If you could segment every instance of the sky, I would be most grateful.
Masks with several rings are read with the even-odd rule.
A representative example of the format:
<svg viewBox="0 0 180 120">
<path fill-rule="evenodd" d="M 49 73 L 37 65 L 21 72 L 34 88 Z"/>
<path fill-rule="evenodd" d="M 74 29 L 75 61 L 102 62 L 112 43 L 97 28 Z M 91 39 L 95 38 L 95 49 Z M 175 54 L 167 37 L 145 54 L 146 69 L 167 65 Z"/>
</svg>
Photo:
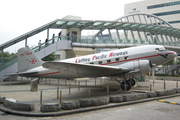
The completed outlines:
<svg viewBox="0 0 180 120">
<path fill-rule="evenodd" d="M 0 44 L 4 43 L 12 39 L 30 31 L 50 22 L 56 19 L 60 19 L 68 15 L 78 16 L 82 16 L 82 20 L 109 20 L 111 21 L 124 15 L 124 4 L 140 1 L 143 1 L 141 0 L 123 0 L 125 1 L 119 0 L 85 0 L 0 0 L 0 6 L 1 4 L 0 11 Z M 38 43 L 39 39 L 45 40 L 46 36 L 47 35 L 43 35 L 47 32 L 45 31 L 28 39 L 28 45 L 31 46 L 36 46 Z M 9 47 L 3 51 L 17 52 L 18 49 L 24 45 L 24 41 L 15 46 Z M 50 30 L 50 38 L 52 34 Z"/>
</svg>

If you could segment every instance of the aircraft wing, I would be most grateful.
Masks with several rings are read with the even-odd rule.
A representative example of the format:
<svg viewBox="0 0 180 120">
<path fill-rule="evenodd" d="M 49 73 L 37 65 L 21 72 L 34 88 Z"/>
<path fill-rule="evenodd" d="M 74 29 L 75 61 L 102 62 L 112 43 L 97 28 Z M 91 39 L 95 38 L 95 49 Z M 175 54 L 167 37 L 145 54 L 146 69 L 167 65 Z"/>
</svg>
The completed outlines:
<svg viewBox="0 0 180 120">
<path fill-rule="evenodd" d="M 77 77 L 95 77 L 106 76 L 117 75 L 121 73 L 124 73 L 129 72 L 129 69 L 124 67 L 112 66 L 101 65 L 89 64 L 74 63 L 60 62 L 47 62 L 42 64 L 43 67 L 51 70 L 60 71 L 61 73 L 64 72 L 73 73 L 77 75 Z"/>
</svg>

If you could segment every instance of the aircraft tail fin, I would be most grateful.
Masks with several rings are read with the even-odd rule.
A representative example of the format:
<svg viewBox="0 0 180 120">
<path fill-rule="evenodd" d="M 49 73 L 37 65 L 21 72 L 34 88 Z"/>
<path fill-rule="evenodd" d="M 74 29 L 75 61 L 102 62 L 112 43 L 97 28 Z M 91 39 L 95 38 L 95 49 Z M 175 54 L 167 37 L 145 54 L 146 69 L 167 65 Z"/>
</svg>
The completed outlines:
<svg viewBox="0 0 180 120">
<path fill-rule="evenodd" d="M 24 47 L 18 50 L 18 72 L 24 72 L 26 71 L 42 65 L 43 63 L 43 62 L 39 57 L 34 51 L 27 47 Z"/>
</svg>

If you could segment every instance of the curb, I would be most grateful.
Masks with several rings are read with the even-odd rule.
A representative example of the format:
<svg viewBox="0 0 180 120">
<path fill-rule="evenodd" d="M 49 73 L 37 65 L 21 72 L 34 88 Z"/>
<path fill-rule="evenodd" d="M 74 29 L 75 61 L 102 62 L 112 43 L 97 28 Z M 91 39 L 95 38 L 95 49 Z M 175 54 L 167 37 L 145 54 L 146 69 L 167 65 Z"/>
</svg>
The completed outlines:
<svg viewBox="0 0 180 120">
<path fill-rule="evenodd" d="M 156 100 L 159 102 L 170 103 L 168 104 L 180 105 L 179 103 L 166 101 L 162 100 Z"/>
<path fill-rule="evenodd" d="M 134 104 L 138 103 L 147 102 L 151 101 L 156 100 L 167 98 L 175 97 L 180 96 L 180 94 L 173 94 L 175 95 L 170 95 L 161 97 L 149 98 L 141 100 L 139 100 L 128 102 L 118 103 L 114 103 L 102 106 L 94 107 L 82 108 L 68 111 L 52 113 L 25 113 L 14 111 L 9 110 L 1 108 L 1 105 L 0 107 L 0 111 L 1 111 L 8 114 L 23 116 L 30 117 L 47 117 L 60 116 L 72 114 L 86 112 L 97 110 L 104 109 L 108 108 L 121 106 Z"/>
</svg>

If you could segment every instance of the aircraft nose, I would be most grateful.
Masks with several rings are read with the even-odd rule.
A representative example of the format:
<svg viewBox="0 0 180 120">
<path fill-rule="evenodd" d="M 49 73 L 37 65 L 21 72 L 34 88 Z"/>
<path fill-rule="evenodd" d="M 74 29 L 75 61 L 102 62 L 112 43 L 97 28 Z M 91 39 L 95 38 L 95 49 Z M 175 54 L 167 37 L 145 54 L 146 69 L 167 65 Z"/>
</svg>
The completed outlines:
<svg viewBox="0 0 180 120">
<path fill-rule="evenodd" d="M 173 51 L 171 51 L 168 53 L 170 57 L 170 59 L 174 59 L 177 55 L 177 53 Z"/>
</svg>

